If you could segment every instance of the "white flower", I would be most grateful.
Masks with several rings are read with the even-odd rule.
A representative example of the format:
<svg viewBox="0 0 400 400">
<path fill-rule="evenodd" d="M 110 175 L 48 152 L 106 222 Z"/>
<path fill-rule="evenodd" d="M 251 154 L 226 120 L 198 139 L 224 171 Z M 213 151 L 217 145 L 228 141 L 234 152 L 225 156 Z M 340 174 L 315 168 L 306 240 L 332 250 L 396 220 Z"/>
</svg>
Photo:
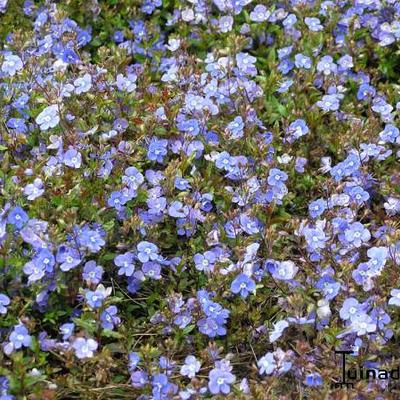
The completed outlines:
<svg viewBox="0 0 400 400">
<path fill-rule="evenodd" d="M 320 299 L 317 304 L 318 306 L 317 310 L 317 314 L 320 319 L 328 319 L 331 317 L 332 313 L 330 309 L 329 302 L 325 299 Z"/>
<path fill-rule="evenodd" d="M 176 39 L 170 38 L 168 42 L 168 45 L 165 46 L 172 52 L 176 51 L 180 47 L 181 41 L 180 39 Z"/>
</svg>

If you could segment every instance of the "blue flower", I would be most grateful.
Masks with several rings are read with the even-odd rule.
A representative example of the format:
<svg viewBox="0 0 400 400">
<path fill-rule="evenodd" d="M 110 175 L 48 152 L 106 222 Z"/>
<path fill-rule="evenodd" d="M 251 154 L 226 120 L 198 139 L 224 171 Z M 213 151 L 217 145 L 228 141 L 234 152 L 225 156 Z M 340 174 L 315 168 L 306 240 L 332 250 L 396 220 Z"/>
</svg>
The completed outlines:
<svg viewBox="0 0 400 400">
<path fill-rule="evenodd" d="M 295 14 L 292 13 L 288 15 L 287 16 L 283 21 L 282 24 L 286 29 L 289 29 L 293 27 L 293 25 L 297 22 L 297 18 Z"/>
<path fill-rule="evenodd" d="M 308 161 L 306 158 L 302 157 L 297 157 L 295 161 L 295 168 L 296 172 L 301 173 L 302 173 L 306 170 L 304 168 Z"/>
<path fill-rule="evenodd" d="M 368 262 L 368 264 L 371 270 L 376 274 L 380 272 L 383 268 L 386 263 L 389 253 L 388 248 L 386 247 L 372 247 L 368 249 L 367 254 L 370 259 Z"/>
<path fill-rule="evenodd" d="M 113 35 L 113 39 L 116 43 L 120 43 L 124 41 L 124 35 L 123 31 L 115 31 Z"/>
<path fill-rule="evenodd" d="M 116 306 L 112 305 L 108 307 L 103 311 L 102 312 L 100 316 L 101 324 L 104 329 L 109 329 L 111 330 L 122 321 L 120 319 L 117 315 L 118 310 Z"/>
<path fill-rule="evenodd" d="M 362 314 L 358 314 L 353 318 L 351 319 L 351 323 L 350 327 L 351 331 L 357 334 L 357 336 L 361 336 L 366 334 L 369 333 L 375 332 L 377 328 L 376 322 L 367 314 L 365 313 L 360 313 Z"/>
<path fill-rule="evenodd" d="M 116 85 L 120 91 L 124 91 L 128 93 L 129 93 L 133 92 L 136 88 L 136 84 L 137 78 L 136 74 L 129 74 L 125 77 L 124 75 L 118 73 L 116 81 Z"/>
<path fill-rule="evenodd" d="M 380 307 L 376 307 L 371 311 L 371 315 L 372 319 L 377 321 L 377 325 L 379 329 L 383 330 L 387 324 L 391 322 L 391 320 L 390 316 L 386 313 L 384 309 Z"/>
<path fill-rule="evenodd" d="M 270 375 L 274 372 L 277 367 L 277 364 L 274 358 L 274 355 L 271 351 L 263 356 L 259 359 L 257 364 L 259 369 L 259 374 L 261 375 L 263 374 Z"/>
<path fill-rule="evenodd" d="M 174 324 L 178 326 L 179 328 L 184 329 L 185 327 L 189 325 L 189 324 L 192 320 L 192 316 L 188 313 L 178 314 L 174 319 Z"/>
<path fill-rule="evenodd" d="M 257 74 L 257 70 L 255 66 L 254 65 L 256 61 L 256 58 L 246 53 L 241 52 L 241 53 L 236 54 L 236 62 L 239 69 L 242 73 L 252 76 L 254 76 Z"/>
<path fill-rule="evenodd" d="M 19 56 L 11 54 L 5 54 L 1 69 L 2 72 L 9 76 L 14 76 L 17 72 L 22 70 L 23 68 L 23 64 L 21 59 Z"/>
<path fill-rule="evenodd" d="M 150 142 L 148 149 L 147 156 L 149 160 L 153 161 L 157 161 L 158 163 L 162 163 L 164 159 L 164 158 L 167 154 L 167 147 L 168 141 L 165 139 L 159 139 L 155 137 L 153 137 Z"/>
<path fill-rule="evenodd" d="M 74 82 L 75 89 L 75 93 L 78 95 L 90 91 L 90 90 L 92 86 L 92 78 L 90 74 L 86 73 L 83 77 L 77 78 Z"/>
<path fill-rule="evenodd" d="M 191 355 L 190 355 L 185 358 L 185 359 L 184 363 L 181 368 L 180 371 L 181 375 L 185 376 L 191 379 L 195 377 L 197 372 L 199 372 L 201 365 L 201 363 L 197 360 L 195 356 Z"/>
<path fill-rule="evenodd" d="M 320 228 L 305 228 L 304 231 L 304 235 L 310 250 L 314 251 L 325 248 L 326 244 L 326 243 L 329 239 L 325 234 Z"/>
<path fill-rule="evenodd" d="M 284 75 L 286 75 L 293 69 L 295 64 L 290 60 L 288 59 L 282 59 L 277 68 L 277 70 L 283 74 Z"/>
<path fill-rule="evenodd" d="M 240 225 L 244 232 L 245 232 L 250 235 L 254 234 L 259 233 L 262 226 L 260 222 L 256 217 L 252 217 L 245 214 L 241 214 L 239 218 Z"/>
<path fill-rule="evenodd" d="M 226 334 L 226 329 L 223 325 L 218 323 L 215 319 L 210 317 L 206 317 L 199 320 L 197 324 L 200 332 L 212 338 L 217 336 L 221 336 Z"/>
<path fill-rule="evenodd" d="M 172 52 L 174 52 L 179 49 L 180 45 L 181 45 L 181 41 L 180 39 L 170 38 L 168 40 L 168 45 L 165 46 Z"/>
<path fill-rule="evenodd" d="M 104 294 L 100 291 L 95 291 L 87 290 L 85 294 L 85 298 L 89 306 L 93 309 L 100 308 L 103 304 L 104 298 L 105 300 Z"/>
<path fill-rule="evenodd" d="M 175 187 L 176 188 L 183 191 L 188 190 L 192 187 L 190 185 L 188 181 L 188 180 L 181 177 L 175 177 L 174 185 Z"/>
<path fill-rule="evenodd" d="M 284 93 L 288 91 L 293 84 L 295 82 L 291 79 L 287 79 L 282 82 L 277 90 L 278 93 Z"/>
<path fill-rule="evenodd" d="M 298 68 L 310 69 L 312 66 L 312 62 L 311 58 L 300 53 L 299 53 L 295 55 L 295 66 Z"/>
<path fill-rule="evenodd" d="M 267 181 L 269 185 L 274 186 L 279 186 L 283 185 L 286 180 L 288 179 L 288 175 L 284 172 L 276 168 L 272 168 L 269 172 Z"/>
<path fill-rule="evenodd" d="M 236 379 L 234 375 L 230 371 L 217 368 L 215 368 L 210 371 L 209 376 L 209 380 L 208 387 L 211 393 L 214 395 L 221 393 L 224 394 L 229 394 L 230 390 L 230 386 L 234 383 Z"/>
<path fill-rule="evenodd" d="M 323 214 L 327 207 L 327 203 L 326 201 L 322 199 L 319 199 L 310 203 L 308 209 L 311 217 L 313 218 L 317 218 Z"/>
<path fill-rule="evenodd" d="M 232 30 L 232 26 L 234 21 L 232 16 L 223 16 L 219 19 L 218 23 L 220 30 L 222 33 L 226 33 Z"/>
<path fill-rule="evenodd" d="M 133 260 L 134 258 L 132 253 L 130 252 L 126 252 L 126 253 L 119 255 L 114 258 L 114 264 L 119 267 L 118 271 L 118 275 L 124 275 L 128 277 L 133 275 L 135 268 L 135 266 Z"/>
<path fill-rule="evenodd" d="M 280 320 L 274 324 L 274 328 L 273 331 L 270 332 L 269 337 L 270 342 L 272 343 L 279 339 L 282 335 L 284 331 L 288 326 L 289 328 L 289 323 L 285 320 Z"/>
<path fill-rule="evenodd" d="M 400 143 L 400 132 L 398 128 L 392 124 L 386 124 L 384 130 L 379 133 L 379 136 L 382 141 L 386 143 Z"/>
<path fill-rule="evenodd" d="M 228 317 L 229 315 L 229 311 L 223 308 L 220 304 L 213 301 L 208 300 L 204 302 L 203 301 L 202 306 L 203 312 L 208 316 L 216 319 L 217 322 L 221 323 L 225 323 L 225 321 Z"/>
<path fill-rule="evenodd" d="M 7 377 L 5 376 L 0 375 L 0 400 L 13 400 L 16 398 L 12 395 L 8 394 L 9 388 L 9 381 Z M 2 5 L 0 2 L 0 12 L 2 11 L 1 7 Z"/>
<path fill-rule="evenodd" d="M 230 138 L 234 139 L 238 139 L 242 137 L 243 135 L 244 124 L 243 120 L 241 116 L 237 116 L 233 121 L 228 124 L 226 129 L 229 134 L 230 134 Z"/>
<path fill-rule="evenodd" d="M 393 108 L 393 106 L 392 106 L 386 102 L 383 98 L 376 96 L 373 100 L 371 109 L 383 116 L 386 116 L 392 112 Z"/>
<path fill-rule="evenodd" d="M 178 389 L 176 385 L 169 382 L 168 378 L 166 374 L 159 373 L 154 375 L 153 374 L 152 385 L 153 388 L 152 393 L 154 400 L 166 400 L 170 397 L 174 397 Z"/>
<path fill-rule="evenodd" d="M 368 201 L 370 197 L 369 193 L 359 186 L 356 186 L 351 188 L 348 192 L 348 193 L 350 197 L 357 205 L 361 205 Z"/>
<path fill-rule="evenodd" d="M 239 274 L 233 281 L 231 284 L 231 291 L 236 294 L 240 293 L 240 294 L 242 298 L 246 298 L 249 294 L 254 292 L 256 288 L 255 282 L 249 277 L 247 275 L 243 274 Z"/>
<path fill-rule="evenodd" d="M 62 246 L 59 247 L 56 257 L 57 262 L 61 263 L 60 265 L 60 269 L 65 272 L 70 270 L 74 268 L 80 264 L 81 260 L 79 252 L 76 249 L 62 245 Z"/>
<path fill-rule="evenodd" d="M 309 129 L 306 123 L 303 119 L 297 119 L 288 126 L 287 132 L 293 140 L 296 140 L 305 135 L 309 132 Z"/>
<path fill-rule="evenodd" d="M 27 127 L 25 120 L 20 118 L 10 118 L 7 122 L 7 127 L 14 130 L 19 133 L 26 133 L 28 128 Z"/>
<path fill-rule="evenodd" d="M 110 195 L 107 200 L 107 205 L 116 209 L 117 210 L 122 210 L 124 205 L 127 203 L 128 199 L 124 194 L 122 191 L 112 191 Z"/>
<path fill-rule="evenodd" d="M 55 264 L 55 258 L 52 252 L 45 248 L 40 248 L 34 257 L 32 261 L 34 264 L 44 268 L 46 272 L 50 273 L 53 272 L 53 268 Z"/>
<path fill-rule="evenodd" d="M 321 100 L 316 103 L 316 105 L 325 111 L 336 111 L 339 109 L 340 105 L 339 97 L 336 93 L 331 95 L 324 95 Z"/>
<path fill-rule="evenodd" d="M 138 256 L 139 260 L 143 263 L 147 262 L 150 260 L 157 260 L 159 259 L 158 248 L 156 245 L 147 241 L 141 241 L 137 246 Z"/>
<path fill-rule="evenodd" d="M 331 300 L 335 298 L 338 294 L 341 288 L 341 284 L 340 283 L 335 281 L 331 276 L 327 275 L 323 275 L 317 282 L 315 285 L 316 288 L 322 290 L 325 299 L 327 300 Z"/>
<path fill-rule="evenodd" d="M 141 388 L 145 386 L 149 381 L 149 378 L 147 372 L 143 371 L 136 371 L 132 373 L 130 378 L 132 386 L 135 388 Z"/>
<path fill-rule="evenodd" d="M 80 60 L 79 56 L 78 55 L 74 50 L 67 47 L 63 50 L 62 55 L 62 59 L 65 63 L 72 64 L 77 64 Z"/>
<path fill-rule="evenodd" d="M 215 164 L 218 169 L 223 169 L 227 171 L 231 170 L 236 164 L 236 161 L 228 152 L 224 151 L 217 155 L 217 160 L 216 158 Z"/>
<path fill-rule="evenodd" d="M 45 131 L 58 125 L 58 124 L 60 120 L 59 114 L 59 110 L 57 105 L 51 105 L 47 107 L 35 118 L 36 123 L 40 126 L 40 131 Z"/>
<path fill-rule="evenodd" d="M 213 251 L 206 251 L 204 254 L 196 253 L 193 258 L 195 264 L 195 268 L 200 271 L 208 272 L 212 272 L 214 267 L 214 265 L 217 259 Z"/>
<path fill-rule="evenodd" d="M 93 357 L 94 353 L 97 349 L 98 348 L 98 344 L 95 340 L 90 338 L 86 339 L 81 337 L 77 337 L 79 338 L 76 338 L 72 345 L 72 346 L 75 351 L 75 355 L 80 359 Z"/>
<path fill-rule="evenodd" d="M 16 206 L 15 208 L 10 211 L 7 217 L 7 222 L 12 225 L 19 229 L 20 229 L 28 222 L 29 218 L 25 211 L 19 206 Z"/>
<path fill-rule="evenodd" d="M 140 355 L 136 352 L 130 352 L 128 356 L 129 362 L 128 367 L 130 372 L 134 371 L 137 367 L 140 361 Z"/>
<path fill-rule="evenodd" d="M 4 314 L 3 315 L 7 313 L 7 307 L 10 303 L 10 298 L 6 295 L 2 293 L 0 293 L 0 314 Z"/>
<path fill-rule="evenodd" d="M 344 71 L 345 71 L 352 68 L 354 66 L 353 62 L 353 58 L 349 55 L 347 54 L 343 56 L 338 60 L 338 65 L 339 65 L 341 70 Z"/>
<path fill-rule="evenodd" d="M 101 234 L 96 230 L 91 229 L 87 226 L 84 226 L 78 233 L 77 241 L 81 246 L 86 248 L 90 251 L 94 253 L 98 252 L 105 244 L 105 242 Z"/>
<path fill-rule="evenodd" d="M 161 279 L 161 265 L 155 262 L 150 261 L 144 263 L 141 268 L 144 275 L 152 279 L 156 280 Z"/>
<path fill-rule="evenodd" d="M 31 336 L 30 336 L 27 328 L 22 324 L 19 324 L 14 326 L 13 330 L 11 333 L 9 338 L 10 342 L 10 346 L 12 351 L 17 350 L 23 347 L 29 347 L 31 344 L 32 340 Z"/>
<path fill-rule="evenodd" d="M 291 55 L 291 54 L 293 50 L 293 45 L 289 45 L 291 46 L 287 46 L 285 47 L 277 49 L 278 55 L 279 60 L 285 59 L 286 58 Z"/>
<path fill-rule="evenodd" d="M 370 273 L 370 269 L 368 263 L 362 263 L 352 272 L 352 276 L 356 283 L 360 285 L 366 286 L 366 285 L 370 286 L 371 282 L 370 283 L 371 278 Z"/>
<path fill-rule="evenodd" d="M 114 121 L 113 126 L 113 130 L 117 131 L 117 132 L 121 133 L 125 132 L 129 125 L 129 122 L 124 118 L 118 118 Z"/>
<path fill-rule="evenodd" d="M 343 303 L 339 313 L 340 317 L 344 320 L 352 319 L 362 311 L 363 311 L 363 307 L 359 304 L 358 300 L 354 298 L 347 298 Z"/>
<path fill-rule="evenodd" d="M 77 34 L 77 42 L 79 46 L 84 46 L 89 43 L 92 39 L 92 35 L 91 34 L 92 30 L 90 26 L 88 29 L 79 29 L 78 27 Z"/>
<path fill-rule="evenodd" d="M 125 175 L 122 176 L 122 182 L 126 184 L 131 188 L 135 190 L 137 190 L 142 183 L 144 182 L 144 177 L 140 171 L 135 167 L 128 167 L 125 171 Z"/>
<path fill-rule="evenodd" d="M 259 4 L 254 7 L 253 11 L 250 12 L 250 20 L 256 22 L 263 22 L 267 20 L 271 14 L 266 8 L 264 5 L 260 4 Z"/>
<path fill-rule="evenodd" d="M 400 213 L 400 199 L 398 198 L 392 197 L 388 197 L 387 201 L 384 203 L 384 207 L 386 212 L 389 216 L 393 216 L 399 213 Z"/>
<path fill-rule="evenodd" d="M 289 261 L 273 262 L 268 264 L 268 267 L 269 271 L 275 279 L 282 280 L 292 280 L 295 276 L 297 274 L 298 268 L 292 261 L 288 260 Z"/>
<path fill-rule="evenodd" d="M 323 30 L 323 27 L 319 19 L 314 17 L 306 17 L 304 21 L 310 30 L 315 32 Z"/>
<path fill-rule="evenodd" d="M 85 264 L 82 275 L 83 279 L 87 281 L 90 284 L 98 284 L 101 282 L 104 271 L 102 267 L 98 265 L 97 265 L 95 261 L 89 261 L 85 263 Z"/>
<path fill-rule="evenodd" d="M 34 200 L 39 197 L 44 193 L 43 184 L 42 180 L 40 178 L 36 178 L 33 184 L 28 184 L 24 189 L 24 195 L 28 197 L 26 198 L 31 201 Z"/>
<path fill-rule="evenodd" d="M 165 209 L 167 205 L 167 201 L 165 197 L 159 197 L 155 198 L 149 198 L 146 202 L 149 208 L 148 212 L 151 214 L 157 215 L 162 213 Z"/>
<path fill-rule="evenodd" d="M 186 120 L 180 121 L 177 125 L 178 129 L 193 136 L 197 136 L 199 134 L 200 130 L 199 124 L 198 120 L 194 119 L 188 119 Z"/>
<path fill-rule="evenodd" d="M 333 74 L 337 72 L 337 67 L 335 63 L 334 64 L 333 59 L 331 56 L 327 55 L 328 56 L 323 56 L 317 64 L 317 68 L 318 72 L 322 72 L 325 75 L 329 75 L 333 73 Z"/>
<path fill-rule="evenodd" d="M 367 242 L 371 239 L 371 235 L 368 229 L 363 226 L 360 222 L 355 222 L 351 224 L 350 224 L 346 230 L 344 232 L 344 237 L 348 244 L 357 248 L 362 246 L 362 244 Z"/>
<path fill-rule="evenodd" d="M 65 323 L 60 326 L 60 331 L 63 336 L 63 340 L 65 341 L 69 339 L 73 334 L 75 328 L 75 324 L 73 323 Z"/>
<path fill-rule="evenodd" d="M 25 274 L 29 276 L 28 279 L 29 283 L 35 282 L 42 279 L 44 277 L 45 273 L 44 265 L 41 264 L 37 265 L 33 262 L 27 262 L 24 266 L 23 270 Z"/>
<path fill-rule="evenodd" d="M 389 299 L 388 304 L 391 305 L 400 306 L 400 289 L 392 289 L 390 293 L 392 297 Z"/>
<path fill-rule="evenodd" d="M 360 85 L 357 93 L 357 99 L 360 100 L 367 100 L 373 98 L 376 94 L 376 89 L 368 84 L 366 83 L 364 83 Z"/>
<path fill-rule="evenodd" d="M 184 206 L 182 202 L 178 201 L 173 201 L 170 205 L 168 209 L 168 213 L 171 217 L 178 218 L 184 218 L 189 214 L 189 210 L 188 206 L 185 205 Z"/>
<path fill-rule="evenodd" d="M 81 165 L 82 160 L 82 156 L 81 155 L 76 149 L 71 148 L 65 152 L 63 156 L 63 163 L 67 166 L 78 169 Z"/>
<path fill-rule="evenodd" d="M 311 387 L 320 386 L 323 384 L 323 380 L 320 374 L 316 372 L 312 373 L 311 373 L 306 376 L 305 383 L 306 385 Z"/>
</svg>

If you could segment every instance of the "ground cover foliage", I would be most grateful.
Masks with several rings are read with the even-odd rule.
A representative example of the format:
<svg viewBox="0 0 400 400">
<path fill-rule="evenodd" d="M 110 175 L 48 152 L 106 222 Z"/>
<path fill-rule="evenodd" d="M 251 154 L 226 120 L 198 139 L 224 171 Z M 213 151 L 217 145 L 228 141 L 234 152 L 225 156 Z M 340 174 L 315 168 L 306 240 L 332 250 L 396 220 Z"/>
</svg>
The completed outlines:
<svg viewBox="0 0 400 400">
<path fill-rule="evenodd" d="M 358 379 L 351 390 L 334 388 L 341 375 L 340 360 L 333 350 L 351 350 L 347 367 L 393 370 L 399 366 L 400 246 L 399 91 L 400 51 L 400 2 L 392 0 L 276 1 L 232 0 L 60 1 L 0 0 L 0 399 L 220 399 L 397 399 L 400 391 L 396 379 Z"/>
</svg>

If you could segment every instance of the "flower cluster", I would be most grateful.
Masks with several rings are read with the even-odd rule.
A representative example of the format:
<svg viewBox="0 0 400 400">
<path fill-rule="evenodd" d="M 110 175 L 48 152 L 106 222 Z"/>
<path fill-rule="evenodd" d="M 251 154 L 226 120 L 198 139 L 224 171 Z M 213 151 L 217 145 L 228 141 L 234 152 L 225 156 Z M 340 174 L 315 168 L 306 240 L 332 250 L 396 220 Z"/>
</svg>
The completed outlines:
<svg viewBox="0 0 400 400">
<path fill-rule="evenodd" d="M 400 33 L 400 2 L 393 0 L 367 0 L 258 2 L 250 0 L 144 1 L 135 5 L 130 1 L 37 1 L 11 2 L 0 0 L 0 166 L 0 399 L 86 397 L 91 385 L 111 398 L 128 397 L 142 399 L 259 398 L 261 392 L 273 400 L 289 396 L 321 398 L 339 390 L 330 387 L 339 375 L 334 349 L 352 350 L 352 359 L 365 366 L 391 366 L 398 358 L 396 337 L 399 330 L 400 282 L 398 271 L 400 264 L 400 175 L 398 168 L 400 149 L 398 72 Z M 372 379 L 357 385 L 358 396 L 367 392 L 379 396 L 388 383 Z"/>
</svg>

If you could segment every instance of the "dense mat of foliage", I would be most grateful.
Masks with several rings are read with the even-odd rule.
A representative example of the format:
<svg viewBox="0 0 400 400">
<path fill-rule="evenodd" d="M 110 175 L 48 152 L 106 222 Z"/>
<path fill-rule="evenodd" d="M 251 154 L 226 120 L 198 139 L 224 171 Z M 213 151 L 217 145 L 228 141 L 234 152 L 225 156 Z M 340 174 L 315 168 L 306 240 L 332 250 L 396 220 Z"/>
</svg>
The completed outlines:
<svg viewBox="0 0 400 400">
<path fill-rule="evenodd" d="M 390 370 L 399 366 L 400 246 L 400 133 L 398 127 L 400 107 L 400 1 L 390 0 L 284 0 L 280 1 L 230 0 L 94 0 L 38 1 L 0 0 L 0 399 L 170 399 L 229 398 L 233 399 L 348 398 L 400 398 L 398 380 L 360 379 L 352 389 L 335 389 L 341 373 L 334 349 L 351 350 L 347 366 Z"/>
</svg>

